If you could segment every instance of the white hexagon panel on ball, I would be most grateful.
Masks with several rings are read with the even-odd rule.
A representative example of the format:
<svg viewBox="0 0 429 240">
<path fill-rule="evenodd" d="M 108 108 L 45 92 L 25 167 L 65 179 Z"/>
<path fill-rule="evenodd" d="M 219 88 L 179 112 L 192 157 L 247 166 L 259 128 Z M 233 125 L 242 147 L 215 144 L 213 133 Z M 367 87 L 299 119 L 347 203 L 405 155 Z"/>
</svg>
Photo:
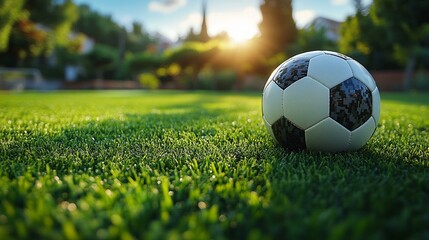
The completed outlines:
<svg viewBox="0 0 429 240">
<path fill-rule="evenodd" d="M 339 56 L 335 55 L 327 54 L 323 54 L 325 55 L 320 55 L 310 59 L 307 75 L 314 79 L 318 81 L 328 88 L 331 88 L 345 80 L 353 76 L 352 70 L 346 60 Z"/>
<path fill-rule="evenodd" d="M 263 118 L 264 124 L 267 130 L 272 138 L 272 139 L 276 140 L 276 138 L 274 134 L 272 129 L 272 125 L 268 123 L 266 119 L 265 118 L 264 116 Z"/>
<path fill-rule="evenodd" d="M 305 59 L 310 59 L 317 56 L 325 54 L 323 51 L 318 50 L 316 51 L 312 51 L 299 54 L 291 58 L 292 59 L 298 59 L 296 58 Z"/>
<path fill-rule="evenodd" d="M 328 117 L 324 120 L 318 123 L 305 131 L 305 135 L 306 145 L 309 150 L 336 152 L 348 150 L 350 135 L 350 131 L 337 122 L 332 119 Z"/>
<path fill-rule="evenodd" d="M 366 144 L 373 134 L 376 128 L 375 122 L 373 118 L 374 117 L 370 117 L 365 123 L 358 128 L 352 131 L 351 134 L 348 150 L 356 150 L 361 148 L 362 147 Z"/>
<path fill-rule="evenodd" d="M 309 77 L 305 77 L 297 81 L 284 90 L 283 101 L 284 116 L 297 126 L 304 130 L 329 116 L 329 89 L 317 81 Z"/>
<path fill-rule="evenodd" d="M 355 60 L 353 59 L 349 59 L 351 60 L 347 60 L 352 71 L 354 76 L 355 77 L 364 83 L 370 90 L 370 91 L 374 91 L 376 87 L 376 84 L 370 73 L 359 63 Z"/>
<path fill-rule="evenodd" d="M 263 102 L 262 100 L 263 105 L 262 107 L 263 115 L 264 119 L 271 125 L 277 120 L 283 116 L 283 106 L 282 108 L 283 90 L 273 81 L 271 81 L 266 88 L 263 94 Z"/>
<path fill-rule="evenodd" d="M 377 126 L 379 121 L 380 115 L 380 107 L 381 109 L 380 102 L 380 94 L 378 88 L 375 88 L 373 92 L 372 93 L 372 111 L 372 115 L 375 121 L 375 125 Z"/>
</svg>

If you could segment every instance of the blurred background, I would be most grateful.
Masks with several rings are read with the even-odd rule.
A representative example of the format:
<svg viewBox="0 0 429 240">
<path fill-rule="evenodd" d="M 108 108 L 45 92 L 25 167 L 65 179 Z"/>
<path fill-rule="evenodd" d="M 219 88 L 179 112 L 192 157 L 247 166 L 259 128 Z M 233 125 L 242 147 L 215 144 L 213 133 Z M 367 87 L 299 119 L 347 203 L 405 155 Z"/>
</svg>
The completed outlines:
<svg viewBox="0 0 429 240">
<path fill-rule="evenodd" d="M 294 55 L 307 51 L 324 49 L 341 52 L 361 62 L 373 75 L 380 89 L 386 91 L 429 90 L 429 0 L 240 0 L 235 1 L 181 0 L 0 0 L 0 89 L 7 90 L 106 89 L 196 89 L 219 90 L 261 90 L 271 72 L 282 62 Z"/>
</svg>

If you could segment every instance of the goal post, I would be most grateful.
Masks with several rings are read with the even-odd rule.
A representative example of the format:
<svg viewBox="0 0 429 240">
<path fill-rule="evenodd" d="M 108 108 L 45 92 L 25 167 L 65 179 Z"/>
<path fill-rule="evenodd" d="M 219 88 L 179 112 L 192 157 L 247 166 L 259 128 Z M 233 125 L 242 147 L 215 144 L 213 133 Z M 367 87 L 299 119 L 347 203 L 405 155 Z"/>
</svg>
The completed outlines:
<svg viewBox="0 0 429 240">
<path fill-rule="evenodd" d="M 0 90 L 15 90 L 19 91 L 27 89 L 36 89 L 42 86 L 44 82 L 43 77 L 39 69 L 35 68 L 10 68 L 0 67 Z"/>
</svg>

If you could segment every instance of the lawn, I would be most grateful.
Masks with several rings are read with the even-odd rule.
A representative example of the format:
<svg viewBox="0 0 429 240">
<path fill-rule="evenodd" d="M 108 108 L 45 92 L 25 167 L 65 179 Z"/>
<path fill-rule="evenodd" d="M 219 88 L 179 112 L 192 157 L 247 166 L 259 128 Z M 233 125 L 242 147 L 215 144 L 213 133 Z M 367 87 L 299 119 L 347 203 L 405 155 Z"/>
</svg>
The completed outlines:
<svg viewBox="0 0 429 240">
<path fill-rule="evenodd" d="M 129 91 L 108 91 L 82 92 L 25 93 L 0 92 L 0 239 L 30 238 L 35 239 L 201 239 L 424 239 L 429 239 L 429 93 L 382 93 L 382 111 L 378 128 L 374 136 L 364 148 L 355 152 L 333 154 L 312 152 L 288 152 L 273 143 L 264 127 L 261 117 L 261 93 L 163 92 Z"/>
</svg>

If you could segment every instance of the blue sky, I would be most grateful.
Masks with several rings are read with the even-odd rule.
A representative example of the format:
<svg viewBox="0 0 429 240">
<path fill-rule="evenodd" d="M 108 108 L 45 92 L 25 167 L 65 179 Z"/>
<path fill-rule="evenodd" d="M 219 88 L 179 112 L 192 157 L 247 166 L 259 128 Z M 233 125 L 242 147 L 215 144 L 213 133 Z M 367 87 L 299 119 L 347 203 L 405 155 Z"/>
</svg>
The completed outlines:
<svg viewBox="0 0 429 240">
<path fill-rule="evenodd" d="M 177 39 L 178 35 L 183 35 L 187 33 L 192 26 L 198 32 L 201 24 L 201 0 L 75 0 L 77 4 L 85 3 L 101 13 L 111 15 L 116 21 L 125 26 L 129 27 L 133 21 L 141 22 L 146 30 L 150 32 L 158 32 L 173 40 Z M 262 0 L 208 0 L 208 7 L 207 12 L 208 18 L 207 22 L 209 31 L 211 35 L 224 31 L 237 40 L 241 40 L 249 38 L 258 33 L 257 25 L 261 20 L 259 6 Z M 341 21 L 354 12 L 354 8 L 351 0 L 293 0 L 294 19 L 300 28 L 316 16 L 322 16 Z M 365 4 L 372 0 L 364 0 Z"/>
</svg>

